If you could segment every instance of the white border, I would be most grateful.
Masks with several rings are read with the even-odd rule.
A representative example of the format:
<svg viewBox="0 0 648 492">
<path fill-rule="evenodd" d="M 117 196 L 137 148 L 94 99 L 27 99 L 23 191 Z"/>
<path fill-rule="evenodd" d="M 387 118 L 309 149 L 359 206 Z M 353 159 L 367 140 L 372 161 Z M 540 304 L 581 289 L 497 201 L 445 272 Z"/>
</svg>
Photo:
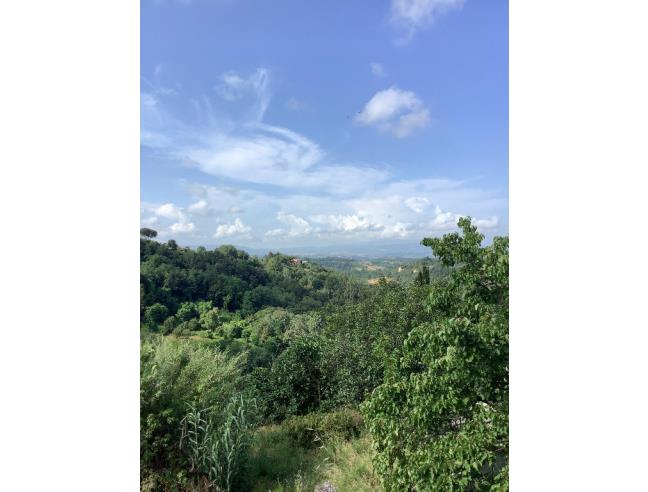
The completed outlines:
<svg viewBox="0 0 648 492">
<path fill-rule="evenodd" d="M 0 198 L 3 212 L 0 260 L 2 313 L 0 351 L 0 374 L 2 378 L 0 490 L 128 491 L 139 488 L 138 353 L 137 307 L 139 176 L 138 160 L 139 4 L 130 0 L 106 2 L 33 0 L 28 2 L 4 2 L 0 8 L 0 41 L 3 73 L 0 83 Z M 645 178 L 648 101 L 646 2 L 569 2 L 550 0 L 542 2 L 511 2 L 510 74 L 512 303 L 511 308 L 511 482 L 513 491 L 638 490 L 645 488 L 644 468 L 648 438 L 645 399 L 647 330 L 643 310 L 646 294 Z"/>
<path fill-rule="evenodd" d="M 2 308 L 0 351 L 0 372 L 2 376 L 0 490 L 122 491 L 139 490 L 139 332 L 138 325 L 139 127 L 139 6 L 137 1 L 32 0 L 25 2 L 3 2 L 0 7 L 1 78 L 0 82 L 2 238 L 0 296 Z"/>
<path fill-rule="evenodd" d="M 648 328 L 643 311 L 647 294 L 645 178 L 648 104 L 647 35 L 648 5 L 644 2 L 570 2 L 552 0 L 540 2 L 510 2 L 510 109 L 511 361 L 511 490 L 516 491 L 623 491 L 648 489 L 645 473 L 647 432 L 646 395 Z"/>
</svg>

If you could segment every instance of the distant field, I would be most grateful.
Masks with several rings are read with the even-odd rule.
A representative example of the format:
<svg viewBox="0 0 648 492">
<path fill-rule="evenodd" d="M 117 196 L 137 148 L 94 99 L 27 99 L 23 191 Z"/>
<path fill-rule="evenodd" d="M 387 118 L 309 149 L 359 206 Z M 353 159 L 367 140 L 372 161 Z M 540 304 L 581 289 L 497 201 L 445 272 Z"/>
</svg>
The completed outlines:
<svg viewBox="0 0 648 492">
<path fill-rule="evenodd" d="M 333 257 L 309 257 L 307 261 L 318 264 L 328 269 L 349 274 L 353 277 L 371 284 L 377 283 L 382 277 L 392 281 L 397 281 L 405 283 L 412 281 L 416 276 L 423 265 L 427 265 L 430 270 L 431 277 L 440 277 L 447 273 L 448 269 L 442 266 L 436 259 L 428 258 L 417 259 L 399 258 L 380 258 L 376 259 Z"/>
</svg>

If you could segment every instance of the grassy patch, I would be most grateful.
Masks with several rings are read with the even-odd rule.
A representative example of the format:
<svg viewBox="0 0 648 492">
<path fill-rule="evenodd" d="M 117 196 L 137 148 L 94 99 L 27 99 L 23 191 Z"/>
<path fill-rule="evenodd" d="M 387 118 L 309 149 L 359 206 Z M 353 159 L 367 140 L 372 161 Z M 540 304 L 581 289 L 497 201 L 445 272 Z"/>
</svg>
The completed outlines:
<svg viewBox="0 0 648 492">
<path fill-rule="evenodd" d="M 339 491 L 354 491 L 358 492 L 379 491 L 383 490 L 378 477 L 374 472 L 372 464 L 372 457 L 371 440 L 367 435 L 348 441 L 343 441 L 330 444 L 324 448 L 328 465 L 324 476 L 337 487 Z"/>
<path fill-rule="evenodd" d="M 383 491 L 378 478 L 374 473 L 371 460 L 372 456 L 371 441 L 368 435 L 355 437 L 336 435 L 318 442 L 317 446 L 303 446 L 299 439 L 294 438 L 294 422 L 288 424 L 267 426 L 257 430 L 250 454 L 249 471 L 253 492 L 300 492 L 311 491 L 318 485 L 328 480 L 334 484 L 340 492 L 349 491 L 367 492 L 372 491 Z"/>
<path fill-rule="evenodd" d="M 284 427 L 280 426 L 269 426 L 261 428 L 256 432 L 250 454 L 249 470 L 253 485 L 252 492 L 273 492 L 313 490 L 321 476 L 321 469 L 319 461 L 319 450 L 309 450 L 299 447 Z"/>
</svg>

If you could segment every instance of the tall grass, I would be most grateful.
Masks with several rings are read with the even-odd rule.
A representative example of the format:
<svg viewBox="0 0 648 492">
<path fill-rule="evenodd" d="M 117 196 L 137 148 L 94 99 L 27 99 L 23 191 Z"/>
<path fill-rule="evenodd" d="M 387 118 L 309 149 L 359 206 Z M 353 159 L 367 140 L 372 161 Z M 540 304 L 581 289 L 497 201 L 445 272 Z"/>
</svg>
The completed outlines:
<svg viewBox="0 0 648 492">
<path fill-rule="evenodd" d="M 328 444 L 324 449 L 324 458 L 329 464 L 324 477 L 334 484 L 339 491 L 355 491 L 360 492 L 383 491 L 379 478 L 374 471 L 372 461 L 373 454 L 370 437 L 366 435 L 350 441 L 338 441 Z"/>
<path fill-rule="evenodd" d="M 255 424 L 254 414 L 255 400 L 245 400 L 241 394 L 231 399 L 224 412 L 224 417 L 219 424 L 207 410 L 200 410 L 192 405 L 182 422 L 182 429 L 181 448 L 185 449 L 189 456 L 191 464 L 191 473 L 195 474 L 198 479 L 207 478 L 210 490 L 230 492 L 235 489 L 243 489 L 245 478 L 245 467 L 247 452 L 251 442 L 250 431 Z"/>
</svg>

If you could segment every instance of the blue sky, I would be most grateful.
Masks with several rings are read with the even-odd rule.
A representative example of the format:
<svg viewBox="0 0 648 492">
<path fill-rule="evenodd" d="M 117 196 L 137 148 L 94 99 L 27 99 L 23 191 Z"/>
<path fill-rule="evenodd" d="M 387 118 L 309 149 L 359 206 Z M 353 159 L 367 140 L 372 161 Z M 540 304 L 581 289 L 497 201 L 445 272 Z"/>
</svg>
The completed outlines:
<svg viewBox="0 0 648 492">
<path fill-rule="evenodd" d="M 141 223 L 158 231 L 162 240 L 173 238 L 186 245 L 234 244 L 276 249 L 298 246 L 338 247 L 382 243 L 396 248 L 418 242 L 421 238 L 454 230 L 458 217 L 470 214 L 487 237 L 508 232 L 508 3 L 503 1 L 451 0 L 393 0 L 308 2 L 287 0 L 141 0 Z"/>
</svg>

